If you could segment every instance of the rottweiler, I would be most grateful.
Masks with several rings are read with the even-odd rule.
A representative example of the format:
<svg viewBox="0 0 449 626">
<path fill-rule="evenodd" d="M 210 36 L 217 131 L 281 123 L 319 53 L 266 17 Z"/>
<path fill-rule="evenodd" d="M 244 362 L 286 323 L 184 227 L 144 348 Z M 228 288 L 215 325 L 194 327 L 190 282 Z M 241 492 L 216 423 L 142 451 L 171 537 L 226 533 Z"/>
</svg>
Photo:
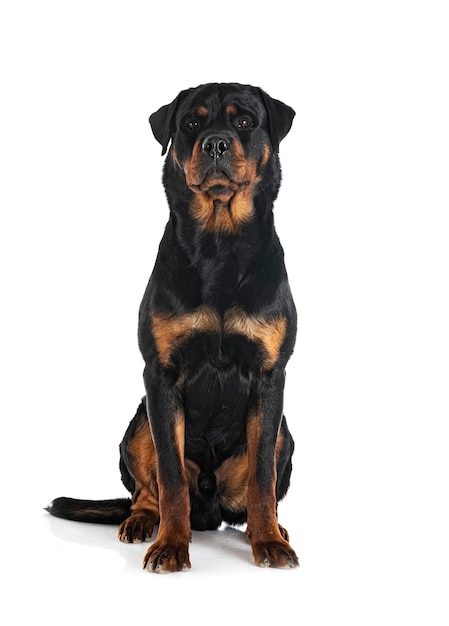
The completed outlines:
<svg viewBox="0 0 449 626">
<path fill-rule="evenodd" d="M 145 569 L 158 573 L 188 570 L 191 530 L 217 529 L 221 524 L 245 525 L 256 565 L 264 567 L 293 568 L 299 561 L 289 542 L 287 531 L 277 523 L 277 505 L 289 489 L 294 443 L 283 414 L 284 370 L 295 345 L 296 313 L 285 266 L 283 250 L 274 227 L 273 206 L 281 184 L 279 145 L 292 126 L 295 110 L 256 87 L 234 83 L 211 83 L 182 91 L 170 104 L 163 106 L 150 117 L 151 128 L 166 157 L 163 169 L 163 181 L 169 208 L 169 218 L 139 311 L 138 342 L 145 364 L 143 377 L 146 393 L 120 444 L 120 467 L 122 480 L 133 499 L 91 501 L 57 497 L 47 508 L 52 515 L 78 521 L 119 524 L 119 539 L 131 543 L 151 540 L 154 525 L 158 525 L 157 539 L 151 544 L 144 559 Z"/>
</svg>

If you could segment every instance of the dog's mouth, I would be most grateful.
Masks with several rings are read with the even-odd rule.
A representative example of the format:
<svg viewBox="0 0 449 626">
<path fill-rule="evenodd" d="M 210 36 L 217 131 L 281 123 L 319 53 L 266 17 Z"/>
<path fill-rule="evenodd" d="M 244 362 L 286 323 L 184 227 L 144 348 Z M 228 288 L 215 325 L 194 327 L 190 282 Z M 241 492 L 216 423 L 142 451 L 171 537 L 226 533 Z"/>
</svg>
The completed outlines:
<svg viewBox="0 0 449 626">
<path fill-rule="evenodd" d="M 246 181 L 242 182 L 237 182 L 233 180 L 222 170 L 216 167 L 214 167 L 207 171 L 202 181 L 198 184 L 190 183 L 190 188 L 197 193 L 205 193 L 214 199 L 217 199 L 223 201 L 228 201 L 242 186 L 246 186 L 248 184 Z"/>
</svg>

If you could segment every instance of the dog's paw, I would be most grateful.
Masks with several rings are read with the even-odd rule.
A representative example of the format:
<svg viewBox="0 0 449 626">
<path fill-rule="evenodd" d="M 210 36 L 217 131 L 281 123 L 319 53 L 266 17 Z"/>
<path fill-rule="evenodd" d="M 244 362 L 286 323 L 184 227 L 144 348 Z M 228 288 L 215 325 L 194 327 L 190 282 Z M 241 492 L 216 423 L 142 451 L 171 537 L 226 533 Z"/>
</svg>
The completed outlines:
<svg viewBox="0 0 449 626">
<path fill-rule="evenodd" d="M 293 549 L 287 541 L 283 540 L 282 541 L 272 540 L 274 541 L 261 542 L 257 542 L 252 545 L 253 553 L 256 565 L 262 567 L 283 568 L 285 569 L 298 567 L 299 563 L 298 558 Z"/>
<path fill-rule="evenodd" d="M 168 573 L 180 571 L 187 571 L 191 568 L 188 550 L 188 543 L 180 542 L 180 543 L 160 541 L 157 540 L 148 550 L 144 559 L 143 568 L 155 573 Z"/>
<path fill-rule="evenodd" d="M 149 512 L 141 512 L 133 514 L 120 525 L 118 536 L 120 540 L 126 543 L 138 543 L 148 541 L 151 539 L 155 522 L 154 516 Z"/>
</svg>

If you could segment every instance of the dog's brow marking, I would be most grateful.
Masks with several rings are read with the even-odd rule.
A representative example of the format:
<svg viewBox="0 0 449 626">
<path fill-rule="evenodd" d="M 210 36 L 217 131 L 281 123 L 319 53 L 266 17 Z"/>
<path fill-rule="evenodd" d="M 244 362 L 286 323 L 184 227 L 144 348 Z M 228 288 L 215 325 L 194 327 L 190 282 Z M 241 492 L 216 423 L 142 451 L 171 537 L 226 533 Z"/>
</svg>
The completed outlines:
<svg viewBox="0 0 449 626">
<path fill-rule="evenodd" d="M 197 332 L 219 332 L 221 325 L 218 313 L 211 308 L 206 306 L 200 306 L 192 311 L 178 316 L 167 314 L 154 314 L 151 318 L 151 325 L 152 331 L 160 361 L 164 366 L 168 366 L 170 362 L 170 356 L 173 349 L 190 336 Z"/>
<path fill-rule="evenodd" d="M 198 115 L 204 117 L 208 115 L 208 109 L 204 106 L 199 106 L 197 110 Z"/>
<path fill-rule="evenodd" d="M 229 115 L 235 115 L 237 112 L 237 107 L 233 104 L 227 106 L 226 111 Z"/>
<path fill-rule="evenodd" d="M 224 321 L 224 328 L 225 332 L 239 334 L 248 338 L 249 340 L 261 343 L 266 353 L 266 357 L 264 361 L 264 367 L 269 370 L 274 366 L 279 356 L 280 350 L 286 334 L 287 324 L 286 318 L 280 316 L 270 320 L 249 315 L 237 307 L 234 307 L 226 313 Z"/>
</svg>

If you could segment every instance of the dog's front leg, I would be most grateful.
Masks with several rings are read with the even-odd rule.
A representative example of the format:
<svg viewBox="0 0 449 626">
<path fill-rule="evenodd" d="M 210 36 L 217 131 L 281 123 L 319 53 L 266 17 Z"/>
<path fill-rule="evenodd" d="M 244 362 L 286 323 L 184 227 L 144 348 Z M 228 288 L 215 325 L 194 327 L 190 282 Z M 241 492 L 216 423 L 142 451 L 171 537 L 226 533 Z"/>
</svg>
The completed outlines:
<svg viewBox="0 0 449 626">
<path fill-rule="evenodd" d="M 159 496 L 160 523 L 157 539 L 147 551 L 144 561 L 144 567 L 153 572 L 161 573 L 190 570 L 188 547 L 191 536 L 189 491 L 185 474 L 184 463 L 185 420 L 183 409 L 179 402 L 176 388 L 164 373 L 159 371 L 157 377 L 145 370 L 144 378 L 147 395 L 147 408 L 151 431 L 155 446 L 157 459 L 157 477 Z"/>
<path fill-rule="evenodd" d="M 279 525 L 277 519 L 276 474 L 276 445 L 278 441 L 280 424 L 282 419 L 284 371 L 272 371 L 265 374 L 257 384 L 255 403 L 248 416 L 247 425 L 247 440 L 249 467 L 249 474 L 247 498 L 247 533 L 250 540 L 255 561 L 258 566 L 284 568 L 298 566 L 298 558 L 287 540 L 288 535 Z"/>
</svg>

